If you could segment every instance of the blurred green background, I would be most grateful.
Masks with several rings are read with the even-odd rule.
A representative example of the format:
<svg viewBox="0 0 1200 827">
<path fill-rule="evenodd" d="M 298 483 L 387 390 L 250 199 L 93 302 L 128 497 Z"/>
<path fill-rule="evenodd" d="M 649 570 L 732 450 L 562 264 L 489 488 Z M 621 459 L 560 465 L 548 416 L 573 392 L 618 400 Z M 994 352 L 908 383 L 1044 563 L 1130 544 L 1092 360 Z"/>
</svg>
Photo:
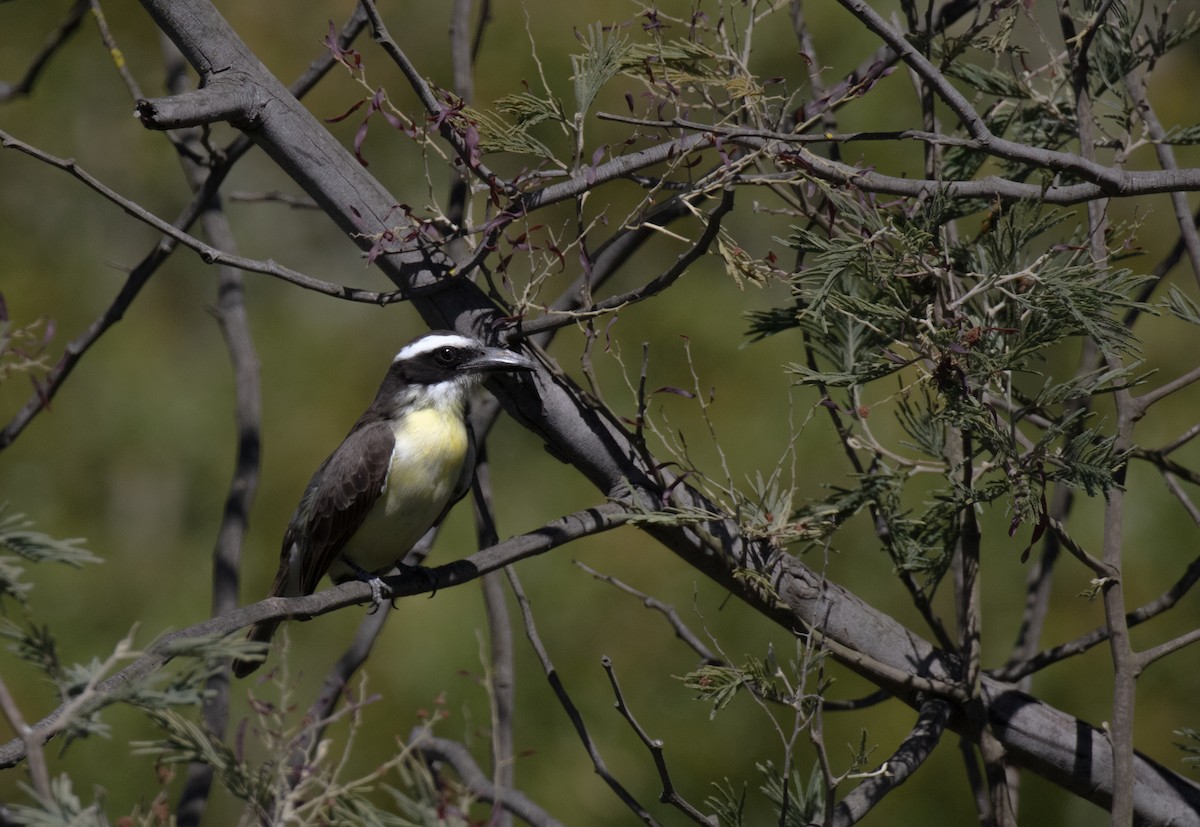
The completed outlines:
<svg viewBox="0 0 1200 827">
<path fill-rule="evenodd" d="M 210 555 L 233 460 L 232 386 L 228 359 L 212 314 L 216 273 L 182 249 L 154 276 L 123 320 L 90 351 L 54 402 L 0 458 L 0 499 L 54 537 L 83 537 L 105 563 L 78 571 L 43 567 L 33 572 L 35 611 L 49 621 L 68 663 L 102 657 L 134 626 L 139 644 L 207 617 Z M 747 786 L 749 812 L 763 814 L 756 761 L 780 764 L 790 721 L 742 696 L 714 720 L 678 679 L 697 664 L 660 616 L 573 566 L 576 559 L 676 606 L 685 620 L 736 663 L 774 651 L 782 662 L 798 655 L 792 637 L 732 601 L 637 530 L 622 528 L 519 565 L 547 648 L 614 774 L 666 824 L 684 821 L 656 800 L 660 787 L 650 757 L 615 711 L 600 657 L 611 656 L 631 708 L 651 735 L 664 739 L 673 778 L 684 796 L 699 805 L 718 781 Z M 847 480 L 848 467 L 811 392 L 791 388 L 783 364 L 800 359 L 798 334 L 747 345 L 745 313 L 788 301 L 783 286 L 739 289 L 712 256 L 693 267 L 669 297 L 624 310 L 604 335 L 633 371 L 650 343 L 650 386 L 693 387 L 685 339 L 702 389 L 716 391 L 710 415 L 736 485 L 785 461 L 791 431 L 802 426 L 795 469 L 800 494 L 814 497 Z M 263 470 L 245 553 L 242 601 L 264 595 L 274 571 L 281 532 L 309 475 L 367 404 L 392 354 L 425 327 L 411 309 L 342 303 L 248 273 L 246 299 L 263 372 Z M 63 173 L 11 151 L 0 152 L 0 288 L 14 323 L 53 320 L 51 360 L 102 311 L 158 236 Z M 0 105 L 0 128 L 48 152 L 77 159 L 82 167 L 160 216 L 171 219 L 190 197 L 171 147 L 132 118 L 132 102 L 90 20 L 50 65 L 32 97 Z M 476 585 L 400 603 L 371 661 L 369 690 L 381 698 L 368 708 L 350 772 L 366 772 L 438 702 L 451 714 L 437 732 L 466 741 L 486 759 L 487 696 L 479 684 L 485 625 Z M 565 822 L 583 825 L 634 821 L 597 777 L 518 633 L 517 785 Z M 528 29 L 552 89 L 569 101 L 575 34 L 592 22 L 623 23 L 638 38 L 637 4 L 616 2 L 495 4 L 480 57 L 476 99 L 483 104 L 539 81 Z M 242 256 L 269 258 L 328 280 L 375 289 L 389 285 L 321 213 L 268 204 L 226 202 Z M 532 435 L 502 420 L 489 442 L 501 534 L 516 534 L 600 499 L 588 483 L 546 454 Z M 1131 606 L 1160 594 L 1195 555 L 1195 528 L 1152 471 L 1132 467 L 1127 532 Z M 118 707 L 103 714 L 115 736 L 51 748 L 52 771 L 70 773 L 82 795 L 102 786 L 111 818 L 148 803 L 159 787 L 151 759 L 127 759 L 127 742 L 156 736 L 139 714 Z M 286 3 L 217 3 L 238 32 L 285 84 L 317 57 L 331 17 L 340 27 L 353 3 L 296 0 Z M 1006 514 L 987 514 L 984 525 L 985 666 L 1003 661 L 1019 622 L 1026 570 L 1017 560 L 1028 534 L 1008 539 Z M 955 739 L 947 735 L 929 767 L 878 808 L 873 824 L 975 823 Z M 1195 725 L 1196 672 L 1169 661 L 1151 669 L 1139 683 L 1138 747 L 1178 770 L 1171 729 Z M 865 523 L 842 531 L 828 557 L 829 576 L 919 631 L 923 629 Z M 404 203 L 444 202 L 448 178 L 435 166 L 430 181 L 415 146 L 377 122 L 364 147 L 371 171 Z M 393 34 L 426 76 L 449 88 L 448 5 L 440 2 L 380 3 Z M 1064 710 L 1099 725 L 1109 710 L 1107 650 L 1102 647 L 1039 675 L 1033 692 Z M 363 612 L 355 609 L 288 628 L 301 707 L 352 634 Z M 855 714 L 827 716 L 826 739 L 835 767 L 844 768 L 863 728 L 881 761 L 908 731 L 915 713 L 895 702 Z M 69 5 L 67 1 L 0 3 L 0 79 L 13 80 Z M 163 94 L 159 34 L 136 4 L 110 4 L 104 9 L 127 62 L 148 96 Z M 859 63 L 878 44 L 834 4 L 809 4 L 809 18 L 829 82 Z M 919 108 L 900 69 L 838 119 L 843 129 L 899 129 L 919 123 Z M 1059 566 L 1057 602 L 1045 644 L 1065 640 L 1102 622 L 1101 607 L 1072 596 L 1087 586 L 1088 574 L 1068 560 Z M 1142 329 L 1146 364 L 1170 378 L 1195 364 L 1195 330 L 1165 316 Z M 1021 788 L 1024 824 L 1095 824 L 1099 811 L 1026 774 Z M 753 65 L 762 77 L 783 76 L 796 89 L 806 73 L 784 12 L 755 36 Z M 697 464 L 720 483 L 725 478 L 694 401 L 659 393 L 653 400 L 658 419 L 683 434 Z M 1148 252 L 1132 266 L 1149 270 L 1176 237 L 1164 197 L 1114 205 L 1113 217 L 1142 221 L 1137 240 Z M 1152 93 L 1164 124 L 1195 122 L 1195 99 L 1171 93 L 1173 79 L 1196 77 L 1200 55 L 1194 47 L 1161 69 Z M 5 652 L 0 670 L 28 720 L 36 720 L 59 702 L 31 669 Z M 785 219 L 743 208 L 729 224 L 756 257 L 784 251 Z M 1195 393 L 1149 416 L 1138 432 L 1145 445 L 1164 444 L 1196 421 Z M 256 149 L 235 167 L 226 191 L 297 191 Z M 604 400 L 623 416 L 635 413 L 635 400 L 603 340 L 591 352 Z M 320 119 L 344 113 L 361 89 L 337 68 L 305 102 Z M 667 239 L 656 242 L 608 287 L 613 293 L 639 285 L 668 265 L 683 247 Z M 418 109 L 398 72 L 364 39 L 369 79 L 409 113 Z M 457 508 L 432 557 L 437 563 L 474 551 L 469 507 Z M 1193 596 L 1134 642 L 1145 646 L 1196 625 L 1200 613 Z M 919 149 L 855 144 L 864 159 L 890 171 L 912 166 Z M 583 338 L 572 328 L 561 333 L 551 353 L 579 380 Z M 1098 545 L 1101 502 L 1082 502 L 1072 527 L 1088 548 Z M 6 422 L 29 396 L 28 380 L 17 375 L 0 384 L 0 414 Z M 273 688 L 248 681 L 234 686 L 233 725 L 248 715 L 247 693 L 272 698 Z M 835 666 L 831 698 L 853 698 L 871 687 Z M 595 109 L 623 113 L 632 81 L 616 80 Z M 23 768 L 0 773 L 0 801 L 21 801 Z M 621 140 L 627 127 L 594 122 L 586 149 Z M 226 824 L 237 810 L 225 792 L 216 793 L 207 824 Z M 547 302 L 577 274 L 569 257 L 567 270 L 544 288 Z M 349 146 L 358 119 L 329 125 Z M 1195 283 L 1182 268 L 1173 281 L 1195 296 Z M 569 210 L 538 219 L 570 228 Z M 886 405 L 871 424 L 891 434 Z M 1073 369 L 1075 354 L 1064 354 L 1050 368 Z M 805 742 L 799 751 L 806 778 L 813 754 Z M 617 197 L 634 197 L 631 185 L 616 184 Z M 234 135 L 220 126 L 215 144 Z"/>
</svg>

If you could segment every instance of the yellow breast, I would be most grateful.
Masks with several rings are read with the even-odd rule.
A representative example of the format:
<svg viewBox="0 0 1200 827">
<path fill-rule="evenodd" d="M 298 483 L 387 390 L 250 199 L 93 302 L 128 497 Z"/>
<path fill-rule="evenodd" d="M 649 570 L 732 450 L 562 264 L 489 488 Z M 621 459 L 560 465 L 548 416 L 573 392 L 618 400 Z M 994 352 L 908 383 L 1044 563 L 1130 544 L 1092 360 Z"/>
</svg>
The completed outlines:
<svg viewBox="0 0 1200 827">
<path fill-rule="evenodd" d="M 398 421 L 394 431 L 396 439 L 387 486 L 387 512 L 392 513 L 423 499 L 440 501 L 443 506 L 456 485 L 468 450 L 469 442 L 466 427 L 461 417 L 455 413 L 433 408 L 413 411 Z"/>
<path fill-rule="evenodd" d="M 391 566 L 405 555 L 439 517 L 451 500 L 463 471 L 470 444 L 465 423 L 457 412 L 433 408 L 414 411 L 401 418 L 394 426 L 395 440 L 387 482 L 383 496 L 342 552 L 365 571 L 376 572 Z"/>
</svg>

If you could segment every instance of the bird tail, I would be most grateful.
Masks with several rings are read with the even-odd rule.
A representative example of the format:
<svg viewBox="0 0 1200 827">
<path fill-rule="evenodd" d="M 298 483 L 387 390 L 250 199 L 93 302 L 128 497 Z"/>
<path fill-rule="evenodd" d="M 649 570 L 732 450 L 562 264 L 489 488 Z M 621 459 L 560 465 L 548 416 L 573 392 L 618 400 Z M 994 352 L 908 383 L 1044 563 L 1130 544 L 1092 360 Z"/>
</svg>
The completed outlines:
<svg viewBox="0 0 1200 827">
<path fill-rule="evenodd" d="M 235 677 L 244 678 L 260 667 L 265 660 L 266 655 L 265 650 L 261 655 L 257 654 L 235 658 L 232 664 L 232 671 Z M 246 642 L 269 644 L 280 621 L 272 620 L 257 623 L 250 627 L 246 637 Z"/>
<path fill-rule="evenodd" d="M 293 596 L 303 593 L 311 593 L 311 588 L 306 592 L 302 590 L 299 579 L 303 567 L 298 564 L 300 552 L 299 545 L 293 540 L 293 529 L 290 525 L 284 537 L 283 553 L 269 597 Z M 232 664 L 232 670 L 235 677 L 243 678 L 255 671 L 266 659 L 266 644 L 270 643 L 281 619 L 269 619 L 252 624 L 247 633 L 246 642 L 264 644 L 264 653 L 235 658 Z"/>
</svg>

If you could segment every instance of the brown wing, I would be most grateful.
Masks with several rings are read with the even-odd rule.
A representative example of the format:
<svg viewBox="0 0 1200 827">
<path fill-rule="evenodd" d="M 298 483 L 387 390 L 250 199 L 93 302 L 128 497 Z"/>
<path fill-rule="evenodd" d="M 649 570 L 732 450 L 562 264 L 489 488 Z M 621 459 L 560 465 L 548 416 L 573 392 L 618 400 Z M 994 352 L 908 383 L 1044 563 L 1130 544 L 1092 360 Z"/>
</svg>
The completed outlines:
<svg viewBox="0 0 1200 827">
<path fill-rule="evenodd" d="M 388 474 L 395 438 L 392 428 L 384 422 L 374 422 L 355 429 L 325 461 L 310 481 L 284 536 L 280 568 L 272 594 L 284 594 L 290 581 L 298 583 L 300 594 L 311 594 L 381 495 Z M 298 580 L 290 569 L 293 561 L 300 566 Z M 292 555 L 293 544 L 296 548 L 296 557 Z"/>
</svg>

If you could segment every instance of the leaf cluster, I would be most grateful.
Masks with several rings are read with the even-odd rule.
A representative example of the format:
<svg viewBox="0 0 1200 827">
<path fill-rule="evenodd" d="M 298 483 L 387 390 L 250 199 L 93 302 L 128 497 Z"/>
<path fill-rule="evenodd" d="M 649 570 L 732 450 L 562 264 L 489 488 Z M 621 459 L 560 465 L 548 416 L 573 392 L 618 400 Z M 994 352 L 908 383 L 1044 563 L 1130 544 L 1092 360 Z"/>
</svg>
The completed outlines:
<svg viewBox="0 0 1200 827">
<path fill-rule="evenodd" d="M 954 242 L 942 231 L 953 212 L 940 200 L 886 207 L 830 192 L 827 208 L 833 220 L 826 229 L 796 226 L 787 240 L 803 263 L 789 278 L 793 302 L 750 317 L 750 334 L 759 337 L 796 329 L 803 333 L 805 360 L 786 366 L 799 384 L 814 387 L 867 455 L 853 488 L 834 487 L 824 500 L 797 508 L 792 519 L 822 513 L 825 536 L 866 508 L 898 571 L 924 572 L 932 584 L 941 578 L 960 538 L 963 511 L 999 501 L 1005 504 L 1013 526 L 1042 523 L 1047 483 L 1062 482 L 1096 496 L 1113 489 L 1124 461 L 1105 422 L 1091 422 L 1078 401 L 1136 385 L 1144 376 L 1137 373 L 1137 343 L 1123 319 L 1126 311 L 1154 311 L 1137 298 L 1145 278 L 1127 269 L 1095 265 L 1086 255 L 1086 241 L 1063 228 L 1066 215 L 1030 203 L 992 205 L 974 237 Z M 1104 367 L 1062 380 L 1045 373 L 1045 368 L 1070 341 L 1091 340 L 1109 362 Z M 905 439 L 890 449 L 876 438 L 871 423 L 882 405 L 890 407 Z M 905 493 L 916 470 L 940 469 L 944 480 L 915 502 Z M 1200 312 L 1183 293 L 1171 295 L 1171 310 L 1181 317 L 1200 319 Z"/>
</svg>

